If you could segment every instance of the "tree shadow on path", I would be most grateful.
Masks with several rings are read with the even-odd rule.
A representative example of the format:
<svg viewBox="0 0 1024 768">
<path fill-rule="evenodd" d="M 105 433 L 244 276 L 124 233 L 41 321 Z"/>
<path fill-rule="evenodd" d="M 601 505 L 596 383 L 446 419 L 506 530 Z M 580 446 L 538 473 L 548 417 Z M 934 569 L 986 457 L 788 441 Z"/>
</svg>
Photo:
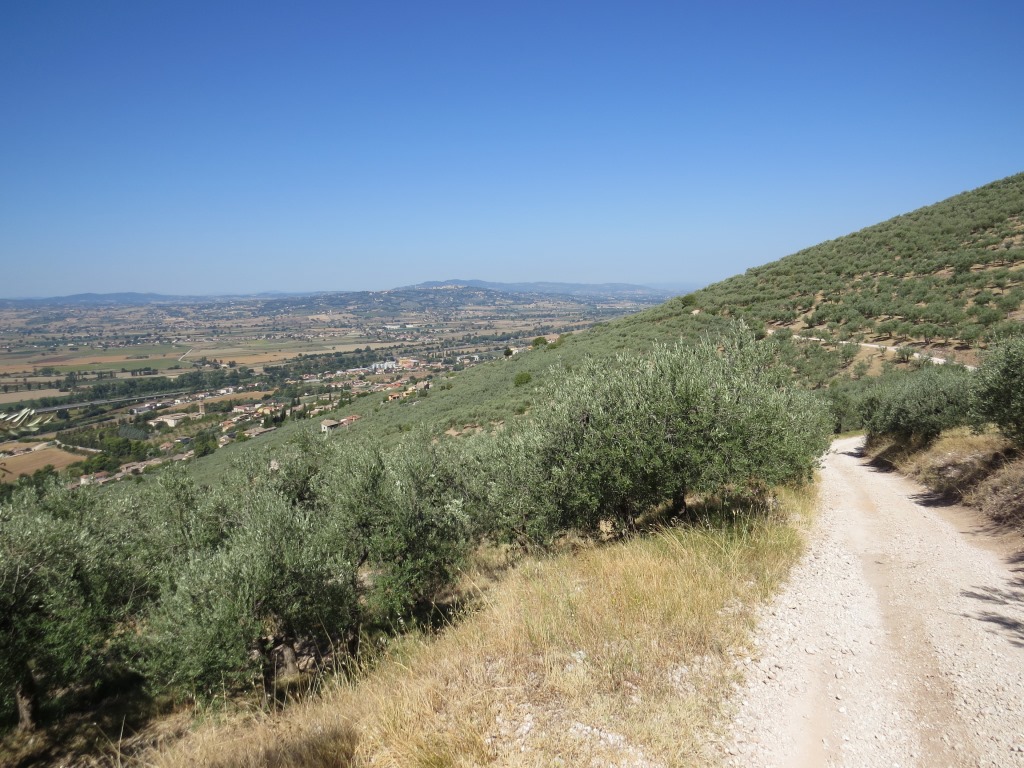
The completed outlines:
<svg viewBox="0 0 1024 768">
<path fill-rule="evenodd" d="M 1015 646 L 1024 648 L 1024 549 L 1011 556 L 1007 561 L 1014 576 L 1006 584 L 1004 588 L 985 586 L 974 587 L 960 591 L 961 595 L 980 602 L 982 610 L 975 613 L 961 614 L 966 617 L 985 622 L 993 626 L 996 632 L 1004 637 Z"/>
</svg>

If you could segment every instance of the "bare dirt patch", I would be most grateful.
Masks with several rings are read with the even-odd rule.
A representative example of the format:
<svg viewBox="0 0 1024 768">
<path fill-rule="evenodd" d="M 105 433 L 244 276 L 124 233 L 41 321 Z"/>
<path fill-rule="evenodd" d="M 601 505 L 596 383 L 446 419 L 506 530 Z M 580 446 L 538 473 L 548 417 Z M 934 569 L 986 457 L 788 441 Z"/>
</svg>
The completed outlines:
<svg viewBox="0 0 1024 768">
<path fill-rule="evenodd" d="M 57 389 L 53 388 L 50 389 L 14 392 L 0 393 L 0 404 L 7 404 L 47 397 L 58 397 L 68 394 Z"/>
<path fill-rule="evenodd" d="M 60 470 L 84 458 L 55 447 L 48 447 L 42 449 L 0 459 L 3 469 L 0 473 L 0 482 L 14 482 L 22 474 L 30 475 L 37 470 L 49 465 L 53 465 L 55 469 Z"/>
</svg>

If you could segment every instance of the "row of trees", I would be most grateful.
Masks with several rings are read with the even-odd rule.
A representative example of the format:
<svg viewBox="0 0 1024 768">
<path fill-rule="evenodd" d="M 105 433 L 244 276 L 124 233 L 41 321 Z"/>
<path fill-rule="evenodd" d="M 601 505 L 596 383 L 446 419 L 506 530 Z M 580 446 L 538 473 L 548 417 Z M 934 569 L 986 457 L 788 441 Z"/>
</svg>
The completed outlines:
<svg viewBox="0 0 1024 768">
<path fill-rule="evenodd" d="M 110 489 L 25 488 L 0 509 L 0 619 L 9 648 L 0 659 L 4 709 L 31 724 L 36 693 L 80 687 L 126 671 L 140 675 L 151 689 L 199 697 L 273 684 L 281 672 L 293 672 L 298 658 L 346 663 L 366 637 L 398 627 L 450 587 L 467 553 L 484 541 L 543 547 L 570 528 L 593 533 L 604 523 L 627 529 L 646 511 L 667 503 L 682 514 L 695 496 L 762 499 L 774 484 L 808 479 L 830 436 L 831 417 L 821 399 L 790 385 L 788 367 L 776 364 L 777 344 L 739 329 L 722 339 L 586 364 L 552 377 L 533 413 L 489 435 L 438 440 L 421 433 L 390 449 L 302 432 L 287 447 L 244 453 L 217 488 L 200 488 L 180 466 L 168 469 L 154 483 Z"/>
<path fill-rule="evenodd" d="M 64 396 L 39 398 L 24 403 L 33 408 L 46 408 L 89 401 L 162 394 L 169 392 L 197 392 L 229 386 L 237 386 L 255 381 L 255 377 L 251 370 L 245 367 L 236 369 L 196 370 L 185 373 L 173 379 L 165 376 L 156 376 L 125 379 L 103 379 L 89 382 L 87 386 L 82 386 Z"/>
<path fill-rule="evenodd" d="M 925 365 L 908 372 L 892 372 L 877 379 L 862 381 L 857 387 L 838 385 L 832 389 L 837 411 L 844 412 L 849 420 L 844 427 L 863 425 L 871 435 L 890 435 L 902 440 L 928 442 L 937 437 L 943 430 L 958 426 L 995 424 L 1011 440 L 1024 448 L 1024 336 L 1001 341 L 989 352 L 976 373 L 955 365 Z"/>
</svg>

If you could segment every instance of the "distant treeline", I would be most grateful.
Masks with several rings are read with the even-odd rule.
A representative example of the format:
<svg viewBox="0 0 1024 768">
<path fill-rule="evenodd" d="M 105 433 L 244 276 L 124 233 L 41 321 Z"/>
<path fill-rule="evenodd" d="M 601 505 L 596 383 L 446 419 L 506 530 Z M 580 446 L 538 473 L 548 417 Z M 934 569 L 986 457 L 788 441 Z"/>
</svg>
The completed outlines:
<svg viewBox="0 0 1024 768">
<path fill-rule="evenodd" d="M 274 385 L 281 385 L 288 379 L 305 374 L 319 374 L 324 372 L 366 367 L 374 363 L 394 358 L 394 348 L 384 348 L 375 350 L 368 346 L 363 349 L 308 355 L 303 355 L 292 361 L 276 366 L 263 366 L 267 382 Z"/>
<path fill-rule="evenodd" d="M 84 474 L 103 470 L 112 472 L 117 470 L 122 463 L 144 460 L 159 455 L 160 451 L 147 441 L 148 432 L 141 427 L 128 425 L 112 425 L 98 428 L 88 427 L 58 432 L 56 436 L 59 441 L 68 446 L 91 449 L 100 453 L 84 457 L 81 468 Z"/>
<path fill-rule="evenodd" d="M 164 376 L 123 379 L 102 379 L 60 397 L 44 397 L 29 401 L 23 401 L 7 409 L 28 407 L 35 408 L 48 408 L 92 401 L 157 395 L 167 392 L 198 392 L 230 386 L 237 386 L 258 380 L 249 368 L 240 367 L 231 369 L 196 370 L 185 373 L 173 379 Z"/>
</svg>

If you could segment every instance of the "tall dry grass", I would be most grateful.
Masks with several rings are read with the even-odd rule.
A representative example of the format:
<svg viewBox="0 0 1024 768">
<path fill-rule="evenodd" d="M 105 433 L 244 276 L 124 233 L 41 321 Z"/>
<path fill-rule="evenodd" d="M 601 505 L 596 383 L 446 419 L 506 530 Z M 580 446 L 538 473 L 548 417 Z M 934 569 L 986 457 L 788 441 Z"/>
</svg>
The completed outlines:
<svg viewBox="0 0 1024 768">
<path fill-rule="evenodd" d="M 1024 530 L 1024 458 L 1018 458 L 1002 465 L 971 489 L 965 498 L 966 503 L 979 509 L 996 523 Z"/>
<path fill-rule="evenodd" d="M 437 636 L 408 636 L 396 642 L 383 661 L 359 680 L 329 687 L 317 700 L 293 706 L 280 715 L 203 726 L 173 747 L 143 756 L 141 762 L 166 768 L 190 766 L 409 766 L 694 765 L 709 762 L 718 716 L 737 674 L 731 658 L 745 643 L 752 625 L 752 608 L 771 594 L 801 550 L 801 536 L 791 515 L 809 515 L 814 500 L 809 490 L 785 493 L 784 514 L 701 527 L 677 527 L 614 544 L 588 547 L 576 553 L 524 561 L 481 597 L 479 608 Z"/>
<path fill-rule="evenodd" d="M 1024 529 L 1024 459 L 1017 448 L 994 428 L 978 433 L 965 427 L 946 431 L 932 443 L 918 446 L 901 444 L 888 438 L 874 438 L 865 450 L 870 458 L 884 462 L 919 482 L 936 494 L 978 509 L 997 524 Z"/>
<path fill-rule="evenodd" d="M 870 440 L 865 450 L 869 458 L 885 463 L 914 479 L 934 492 L 952 499 L 960 500 L 970 496 L 972 489 L 1004 464 L 1014 446 L 994 429 L 978 433 L 965 426 L 945 431 L 935 440 L 929 443 L 913 444 L 902 443 L 891 438 L 877 437 Z"/>
</svg>

